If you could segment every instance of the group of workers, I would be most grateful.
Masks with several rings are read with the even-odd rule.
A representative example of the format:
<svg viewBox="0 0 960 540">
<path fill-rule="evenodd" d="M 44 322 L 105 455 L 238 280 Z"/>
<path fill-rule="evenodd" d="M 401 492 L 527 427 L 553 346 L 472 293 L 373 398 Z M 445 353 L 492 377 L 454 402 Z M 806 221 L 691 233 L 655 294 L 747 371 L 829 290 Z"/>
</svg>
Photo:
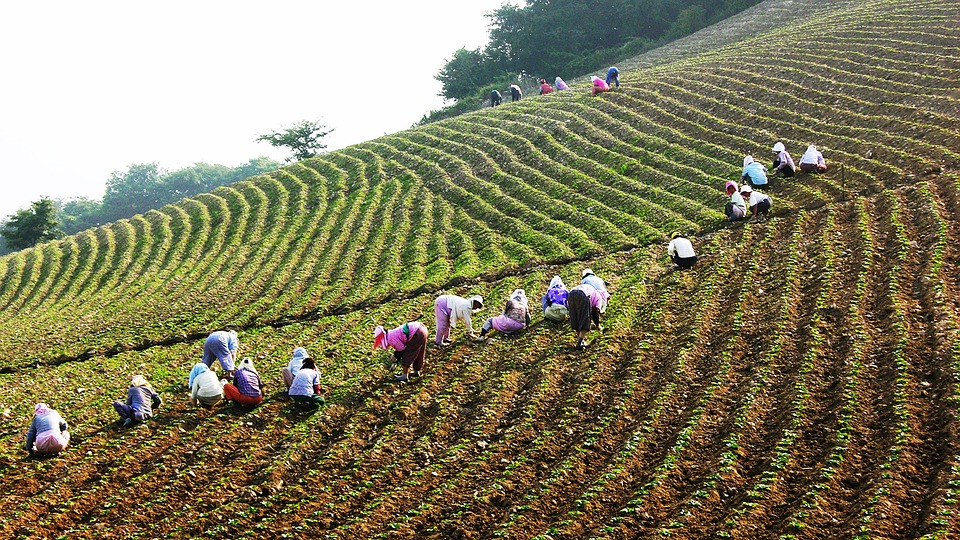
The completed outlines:
<svg viewBox="0 0 960 540">
<path fill-rule="evenodd" d="M 620 87 L 619 70 L 617 67 L 610 67 L 607 71 L 606 78 L 602 79 L 596 76 L 591 77 L 592 84 L 591 91 L 591 95 L 609 91 L 613 86 Z M 561 77 L 557 76 L 554 81 L 553 87 L 545 78 L 540 78 L 538 82 L 539 86 L 539 94 L 543 95 L 551 93 L 556 90 L 558 91 L 571 90 Z M 489 98 L 491 107 L 495 107 L 502 104 L 503 100 L 503 96 L 499 90 L 493 89 L 490 93 Z M 508 89 L 511 97 L 511 101 L 517 101 L 521 100 L 523 95 L 522 90 L 518 84 L 511 84 Z"/>
<path fill-rule="evenodd" d="M 211 409 L 224 399 L 245 406 L 256 406 L 262 402 L 264 384 L 250 357 L 236 363 L 239 340 L 235 329 L 214 331 L 204 341 L 202 358 L 190 371 L 187 385 L 190 390 L 190 403 Z M 595 274 L 591 268 L 581 271 L 581 283 L 568 290 L 560 276 L 554 276 L 541 300 L 543 319 L 560 324 L 567 320 L 575 334 L 575 350 L 583 350 L 589 345 L 587 337 L 592 328 L 602 332 L 600 317 L 605 312 L 610 296 L 606 282 Z M 525 289 L 515 289 L 507 298 L 501 313 L 485 319 L 478 336 L 472 324 L 472 313 L 484 307 L 483 296 L 476 295 L 464 298 L 448 293 L 435 298 L 436 331 L 434 345 L 443 348 L 451 345 L 450 332 L 462 321 L 470 338 L 477 343 L 488 343 L 492 332 L 515 334 L 532 323 Z M 410 321 L 390 330 L 378 325 L 374 331 L 374 349 L 393 349 L 396 361 L 403 368 L 393 379 L 404 383 L 422 375 L 429 331 L 422 322 Z M 288 364 L 281 369 L 280 376 L 287 390 L 287 395 L 298 405 L 314 408 L 325 404 L 317 366 L 304 347 L 296 347 Z M 27 433 L 24 449 L 30 454 L 56 454 L 65 450 L 70 440 L 67 423 L 59 413 L 43 403 L 36 403 L 34 417 Z M 141 374 L 132 378 L 125 401 L 114 401 L 113 406 L 124 427 L 131 427 L 152 418 L 155 409 L 162 405 L 161 396 Z M 691 268 L 697 261 L 692 245 L 682 234 L 676 233 L 668 246 L 668 254 L 681 269 Z M 215 361 L 222 368 L 225 378 L 217 378 Z"/>
<path fill-rule="evenodd" d="M 750 154 L 744 157 L 740 185 L 735 181 L 726 182 L 725 191 L 728 198 L 724 211 L 729 221 L 735 221 L 752 218 L 755 223 L 766 219 L 772 206 L 772 198 L 757 189 L 767 189 L 769 185 L 766 166 L 754 160 Z M 797 170 L 812 173 L 823 173 L 828 169 L 823 155 L 815 145 L 810 144 L 796 165 L 782 142 L 777 142 L 772 149 L 775 156 L 771 169 L 774 174 L 781 177 L 793 177 Z"/>
<path fill-rule="evenodd" d="M 510 335 L 520 331 L 531 324 L 529 302 L 524 289 L 515 289 L 508 297 L 500 314 L 487 318 L 480 328 L 479 336 L 474 328 L 472 318 L 473 312 L 484 307 L 484 301 L 481 295 L 473 295 L 466 298 L 451 294 L 439 295 L 434 302 L 434 312 L 436 319 L 436 331 L 433 344 L 440 349 L 451 346 L 451 330 L 461 323 L 465 326 L 468 338 L 477 343 L 489 343 L 493 331 Z M 586 338 L 592 327 L 601 330 L 600 317 L 605 311 L 610 295 L 607 289 L 607 283 L 588 268 L 582 271 L 580 284 L 568 291 L 560 277 L 556 276 L 552 279 L 546 294 L 541 299 L 544 319 L 561 324 L 568 318 L 576 337 L 576 350 L 583 350 L 589 345 Z M 392 347 L 395 361 L 400 365 L 401 371 L 393 377 L 397 382 L 406 382 L 421 376 L 427 347 L 428 331 L 426 325 L 418 321 L 409 321 L 395 328 L 386 329 L 381 325 L 374 329 L 374 349 L 388 350 Z"/>
<path fill-rule="evenodd" d="M 249 357 L 236 364 L 239 342 L 236 331 L 230 329 L 212 332 L 204 342 L 202 360 L 193 366 L 188 379 L 191 403 L 198 406 L 213 407 L 222 400 L 233 401 L 247 407 L 262 403 L 264 383 Z M 610 297 L 606 283 L 588 268 L 582 271 L 580 284 L 568 290 L 560 276 L 554 276 L 541 300 L 544 320 L 561 324 L 568 319 L 575 336 L 575 350 L 584 350 L 588 345 L 587 336 L 591 329 L 603 330 L 600 321 Z M 509 335 L 520 331 L 531 323 L 528 301 L 524 289 L 516 289 L 508 296 L 501 314 L 485 319 L 478 336 L 472 325 L 472 313 L 484 307 L 483 297 L 477 295 L 464 298 L 450 294 L 440 295 L 434 302 L 436 321 L 435 347 L 451 346 L 450 332 L 462 321 L 470 338 L 477 343 L 488 343 L 493 330 Z M 724 211 L 730 222 L 752 217 L 755 222 L 765 219 L 773 205 L 770 196 L 759 191 L 769 186 L 765 166 L 748 155 L 744 158 L 741 183 L 726 181 L 727 202 Z M 402 369 L 393 379 L 402 383 L 421 376 L 424 364 L 428 335 L 427 326 L 417 321 L 410 321 L 392 329 L 377 326 L 374 331 L 374 349 L 394 349 L 394 357 Z M 296 347 L 291 359 L 280 375 L 290 398 L 299 405 L 317 407 L 325 403 L 315 362 L 303 347 Z M 70 440 L 67 423 L 59 413 L 44 403 L 36 403 L 24 448 L 30 454 L 56 454 L 66 449 Z M 113 405 L 125 428 L 148 420 L 162 403 L 160 396 L 142 375 L 132 377 L 125 401 L 114 401 Z M 796 165 L 782 142 L 777 142 L 772 149 L 776 156 L 771 171 L 780 177 L 792 177 L 797 171 L 821 173 L 828 169 L 823 156 L 815 145 L 810 145 Z M 693 267 L 698 259 L 690 240 L 681 233 L 674 233 L 667 249 L 668 255 L 681 271 Z M 605 80 L 594 76 L 592 94 L 609 91 L 612 83 L 619 88 L 619 69 L 610 67 Z M 512 101 L 521 100 L 522 92 L 518 85 L 510 85 Z M 555 89 L 540 78 L 540 94 L 547 94 Z M 495 89 L 491 94 L 492 106 L 499 105 L 503 99 Z M 565 82 L 558 76 L 555 81 L 556 90 L 570 90 Z M 225 378 L 219 380 L 214 369 L 214 360 L 223 368 Z"/>
</svg>

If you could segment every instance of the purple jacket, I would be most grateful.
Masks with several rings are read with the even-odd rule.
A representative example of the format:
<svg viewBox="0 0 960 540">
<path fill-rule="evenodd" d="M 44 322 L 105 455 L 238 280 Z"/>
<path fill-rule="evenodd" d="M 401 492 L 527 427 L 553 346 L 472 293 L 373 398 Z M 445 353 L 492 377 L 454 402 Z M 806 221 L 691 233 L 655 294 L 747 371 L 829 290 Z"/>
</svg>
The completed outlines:
<svg viewBox="0 0 960 540">
<path fill-rule="evenodd" d="M 131 386 L 128 391 L 128 395 L 126 404 L 132 407 L 137 412 L 143 415 L 144 418 L 152 417 L 152 409 L 161 405 L 162 401 L 157 393 L 150 386 Z"/>
</svg>

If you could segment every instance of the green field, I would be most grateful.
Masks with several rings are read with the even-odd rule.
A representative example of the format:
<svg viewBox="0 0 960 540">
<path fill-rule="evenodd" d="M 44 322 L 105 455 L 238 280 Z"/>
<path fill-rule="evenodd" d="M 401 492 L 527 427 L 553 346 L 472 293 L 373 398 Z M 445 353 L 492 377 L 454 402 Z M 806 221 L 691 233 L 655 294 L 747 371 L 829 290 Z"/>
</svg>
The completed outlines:
<svg viewBox="0 0 960 540">
<path fill-rule="evenodd" d="M 767 1 L 732 19 L 620 65 L 622 87 L 592 99 L 582 77 L 570 91 L 530 98 L 365 142 L 173 205 L 0 258 L 0 529 L 2 538 L 635 538 L 947 538 L 960 533 L 960 333 L 960 2 L 955 0 Z M 486 346 L 469 343 L 458 326 L 453 348 L 429 350 L 423 379 L 408 385 L 391 383 L 384 352 L 371 352 L 373 327 L 419 318 L 433 329 L 433 301 L 438 294 L 483 294 L 489 307 L 473 316 L 477 327 L 517 287 L 525 288 L 534 308 L 533 325 L 515 337 L 499 335 Z M 253 410 L 199 410 L 187 404 L 186 379 L 208 333 L 226 325 L 240 329 L 241 356 L 252 356 L 268 384 L 265 403 Z M 769 164 L 779 139 L 797 160 L 808 143 L 818 144 L 831 167 L 827 173 L 773 181 L 773 219 L 760 225 L 723 222 L 724 182 L 738 179 L 744 154 Z M 600 332 L 584 352 L 575 351 L 572 331 L 543 322 L 536 303 L 555 273 L 572 286 L 587 265 L 609 281 L 613 296 Z M 299 411 L 282 395 L 279 371 L 299 345 L 317 357 L 329 405 L 313 415 Z M 71 422 L 72 446 L 57 459 L 27 459 L 22 440 L 37 400 L 51 404 Z M 136 429 L 119 428 L 111 405 L 135 373 L 145 374 L 166 399 L 156 418 Z M 666 240 L 677 229 L 692 235 L 702 262 L 690 272 L 675 272 L 665 254 Z"/>
</svg>

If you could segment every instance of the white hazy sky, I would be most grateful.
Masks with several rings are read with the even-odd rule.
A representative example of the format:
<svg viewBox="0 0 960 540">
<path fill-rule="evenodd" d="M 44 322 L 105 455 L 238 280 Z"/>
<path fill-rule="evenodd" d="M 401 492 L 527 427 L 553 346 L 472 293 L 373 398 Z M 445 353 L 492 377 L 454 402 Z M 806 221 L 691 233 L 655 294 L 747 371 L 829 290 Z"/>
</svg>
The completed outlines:
<svg viewBox="0 0 960 540">
<path fill-rule="evenodd" d="M 258 135 L 282 129 L 304 119 L 317 120 L 336 130 L 325 139 L 331 150 L 411 127 L 427 111 L 443 106 L 435 75 L 458 47 L 474 48 L 486 44 L 489 20 L 482 15 L 499 7 L 505 0 L 433 0 L 324 2 L 303 0 L 172 0 L 156 2 L 121 0 L 4 2 L 0 31 L 0 220 L 43 196 L 100 198 L 110 174 L 136 163 L 158 162 L 162 169 L 174 170 L 201 162 L 235 167 L 263 154 L 280 161 L 289 153 L 254 141 Z"/>
</svg>

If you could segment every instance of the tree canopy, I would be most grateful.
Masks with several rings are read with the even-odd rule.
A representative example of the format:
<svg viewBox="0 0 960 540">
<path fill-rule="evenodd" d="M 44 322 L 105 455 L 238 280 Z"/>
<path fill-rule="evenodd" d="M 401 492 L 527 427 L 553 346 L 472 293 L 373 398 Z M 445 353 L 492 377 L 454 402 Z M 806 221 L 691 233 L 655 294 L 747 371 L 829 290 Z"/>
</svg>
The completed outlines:
<svg viewBox="0 0 960 540">
<path fill-rule="evenodd" d="M 316 156 L 319 152 L 328 146 L 320 140 L 334 130 L 328 129 L 318 121 L 303 120 L 281 131 L 277 131 L 257 137 L 256 141 L 264 141 L 275 147 L 288 147 L 294 155 L 285 161 L 297 161 Z"/>
<path fill-rule="evenodd" d="M 24 249 L 45 241 L 56 239 L 64 235 L 59 229 L 56 209 L 53 202 L 47 198 L 43 198 L 38 201 L 33 202 L 29 209 L 22 209 L 18 211 L 5 222 L 0 232 L 6 245 L 9 249 L 16 250 Z"/>
<path fill-rule="evenodd" d="M 448 99 L 461 100 L 487 91 L 483 86 L 510 80 L 522 72 L 551 79 L 557 76 L 572 77 L 605 67 L 605 63 L 647 50 L 664 42 L 684 36 L 756 4 L 759 0 L 623 0 L 526 0 L 525 6 L 506 4 L 486 15 L 490 20 L 489 42 L 484 49 L 468 50 L 461 48 L 445 64 L 436 77 L 442 84 L 441 96 Z"/>
<path fill-rule="evenodd" d="M 102 201 L 83 197 L 53 200 L 58 209 L 62 230 L 69 235 L 108 222 L 131 217 L 182 199 L 210 191 L 220 186 L 229 184 L 279 168 L 280 163 L 262 156 L 237 167 L 202 163 L 170 172 L 163 169 L 156 163 L 131 164 L 126 170 L 113 172 L 108 180 Z"/>
</svg>

